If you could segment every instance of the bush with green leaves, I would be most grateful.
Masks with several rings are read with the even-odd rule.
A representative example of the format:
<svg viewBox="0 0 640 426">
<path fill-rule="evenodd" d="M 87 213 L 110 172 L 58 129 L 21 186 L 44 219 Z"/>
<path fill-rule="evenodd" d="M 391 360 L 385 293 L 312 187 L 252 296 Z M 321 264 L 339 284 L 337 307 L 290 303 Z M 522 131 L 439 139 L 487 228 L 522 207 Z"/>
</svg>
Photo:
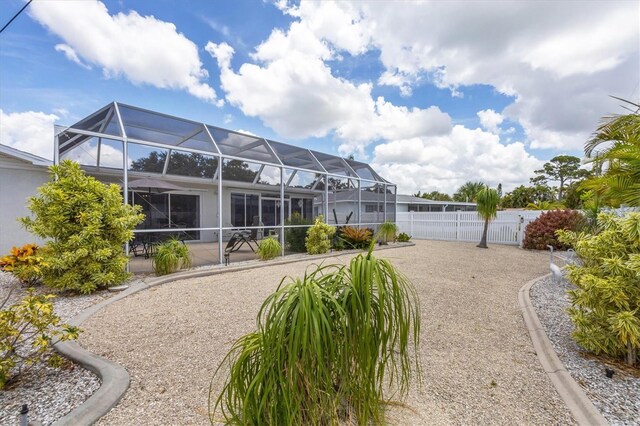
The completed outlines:
<svg viewBox="0 0 640 426">
<path fill-rule="evenodd" d="M 327 253 L 331 247 L 331 240 L 336 231 L 336 228 L 324 222 L 323 216 L 319 215 L 316 219 L 314 225 L 308 228 L 305 243 L 307 253 L 312 254 L 320 254 Z"/>
<path fill-rule="evenodd" d="M 399 242 L 409 242 L 411 238 L 411 236 L 403 232 L 398 235 L 397 240 Z"/>
<path fill-rule="evenodd" d="M 294 225 L 301 226 L 295 228 L 285 228 L 285 241 L 287 249 L 292 252 L 298 253 L 302 253 L 306 252 L 305 240 L 308 227 L 302 227 L 301 225 L 306 225 L 310 226 L 313 222 L 311 220 L 303 218 L 300 213 L 294 212 L 289 219 L 285 220 L 285 226 Z"/>
<path fill-rule="evenodd" d="M 586 226 L 586 219 L 578 210 L 553 210 L 543 213 L 536 219 L 527 225 L 523 242 L 524 249 L 547 250 L 547 245 L 551 245 L 558 250 L 565 250 L 572 247 L 558 239 L 556 231 L 563 230 L 576 231 L 582 229 Z"/>
<path fill-rule="evenodd" d="M 191 254 L 186 244 L 176 239 L 172 238 L 164 242 L 158 246 L 152 262 L 156 275 L 160 276 L 170 274 L 180 269 L 188 269 L 192 265 Z"/>
<path fill-rule="evenodd" d="M 29 371 L 36 371 L 47 365 L 57 367 L 61 365 L 62 359 L 59 355 L 52 353 L 52 346 L 58 342 L 77 339 L 80 331 L 77 327 L 61 323 L 60 317 L 55 314 L 51 300 L 55 295 L 35 295 L 33 289 L 29 289 L 27 295 L 21 300 L 5 309 L 11 293 L 5 299 L 0 306 L 0 390 Z"/>
<path fill-rule="evenodd" d="M 24 284 L 28 285 L 32 285 L 38 282 L 42 277 L 42 268 L 47 265 L 43 262 L 42 251 L 35 243 L 29 243 L 20 248 L 14 246 L 10 253 L 0 259 L 0 270 L 10 273 Z"/>
<path fill-rule="evenodd" d="M 420 306 L 416 291 L 411 282 L 388 261 L 373 257 L 371 244 L 369 252 L 354 257 L 348 265 L 333 265 L 318 267 L 301 278 L 281 281 L 277 290 L 266 299 L 257 316 L 257 330 L 239 338 L 215 372 L 209 395 L 210 418 L 213 423 L 215 413 L 221 412 L 227 424 L 276 425 L 385 424 L 385 405 L 390 397 L 401 399 L 406 396 L 411 379 L 420 373 L 418 358 L 420 331 Z M 216 396 L 214 389 L 220 375 L 224 377 L 221 392 Z"/>
<path fill-rule="evenodd" d="M 382 243 L 386 244 L 391 241 L 396 242 L 398 228 L 396 224 L 388 221 L 381 224 L 376 235 L 377 240 Z"/>
<path fill-rule="evenodd" d="M 85 174 L 77 163 L 65 159 L 61 164 L 50 167 L 51 180 L 39 188 L 37 196 L 29 198 L 28 207 L 34 216 L 19 219 L 27 230 L 40 238 L 47 239 L 43 256 L 42 281 L 46 286 L 61 290 L 71 290 L 89 293 L 99 288 L 116 285 L 127 279 L 129 275 L 125 270 L 127 259 L 122 246 L 133 237 L 133 229 L 145 217 L 140 213 L 140 207 L 124 204 L 120 188 L 117 184 L 106 185 Z"/>
<path fill-rule="evenodd" d="M 558 231 L 559 238 L 565 244 L 572 245 L 582 264 L 568 266 L 568 278 L 577 288 L 568 292 L 571 302 L 569 314 L 575 326 L 574 337 L 577 343 L 589 351 L 623 359 L 629 364 L 633 365 L 639 361 L 640 349 L 640 213 L 636 212 L 620 217 L 613 214 L 599 213 L 597 220 L 601 232 L 596 235 L 566 231 Z"/>
<path fill-rule="evenodd" d="M 257 253 L 261 260 L 269 260 L 281 255 L 282 248 L 280 242 L 276 239 L 272 237 L 267 237 L 259 242 L 258 247 Z"/>
</svg>

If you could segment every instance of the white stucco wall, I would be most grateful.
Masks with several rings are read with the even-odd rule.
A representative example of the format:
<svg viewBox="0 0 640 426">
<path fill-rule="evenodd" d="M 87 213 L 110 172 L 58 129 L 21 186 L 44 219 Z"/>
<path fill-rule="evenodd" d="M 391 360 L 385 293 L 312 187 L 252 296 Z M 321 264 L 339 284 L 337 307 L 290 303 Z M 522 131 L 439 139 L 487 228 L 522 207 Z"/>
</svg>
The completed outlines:
<svg viewBox="0 0 640 426">
<path fill-rule="evenodd" d="M 43 166 L 36 166 L 11 157 L 0 154 L 0 257 L 8 252 L 12 246 L 21 246 L 27 243 L 34 242 L 38 244 L 44 243 L 22 228 L 17 219 L 30 214 L 26 206 L 27 199 L 37 193 L 37 188 L 48 181 L 48 175 L 47 168 Z"/>
</svg>

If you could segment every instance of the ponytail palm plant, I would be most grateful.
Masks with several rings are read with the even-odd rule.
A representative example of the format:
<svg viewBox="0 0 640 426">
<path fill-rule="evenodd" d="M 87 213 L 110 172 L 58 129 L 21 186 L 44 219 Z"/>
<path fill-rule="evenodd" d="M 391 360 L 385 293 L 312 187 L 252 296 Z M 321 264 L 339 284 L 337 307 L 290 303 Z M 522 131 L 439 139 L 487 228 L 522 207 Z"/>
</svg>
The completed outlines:
<svg viewBox="0 0 640 426">
<path fill-rule="evenodd" d="M 373 243 L 368 253 L 357 255 L 347 266 L 333 265 L 320 267 L 301 278 L 281 282 L 277 290 L 265 300 L 258 314 L 257 330 L 238 339 L 215 373 L 209 395 L 211 422 L 218 409 L 228 424 L 259 425 L 302 424 L 337 425 L 348 420 L 363 425 L 385 423 L 384 408 L 387 392 L 397 397 L 405 397 L 412 375 L 421 376 L 416 354 L 419 346 L 420 320 L 419 300 L 413 285 L 389 261 L 375 258 L 372 253 Z M 220 394 L 216 397 L 213 393 L 215 379 L 229 368 Z"/>
<path fill-rule="evenodd" d="M 485 187 L 479 191 L 476 198 L 478 215 L 484 220 L 484 227 L 481 240 L 477 247 L 484 248 L 488 248 L 487 243 L 487 235 L 489 222 L 497 216 L 497 207 L 499 200 L 498 192 L 494 189 Z"/>
</svg>

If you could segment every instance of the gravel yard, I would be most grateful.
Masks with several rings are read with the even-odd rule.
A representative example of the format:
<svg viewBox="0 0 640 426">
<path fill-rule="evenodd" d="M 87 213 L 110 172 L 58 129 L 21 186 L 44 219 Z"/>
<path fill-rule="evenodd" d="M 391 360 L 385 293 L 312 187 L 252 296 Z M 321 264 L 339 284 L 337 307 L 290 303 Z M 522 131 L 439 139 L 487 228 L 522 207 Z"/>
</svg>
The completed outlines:
<svg viewBox="0 0 640 426">
<path fill-rule="evenodd" d="M 38 375 L 30 374 L 23 377 L 20 384 L 0 392 L 0 425 L 18 424 L 20 410 L 23 404 L 27 404 L 29 409 L 29 419 L 39 419 L 44 425 L 51 424 L 57 419 L 63 416 L 83 402 L 99 388 L 101 382 L 93 373 L 73 363 L 69 363 L 58 370 L 47 366 Z M 84 309 L 109 297 L 114 294 L 107 291 L 102 291 L 91 295 L 85 295 L 58 297 L 53 300 L 56 313 L 65 321 L 71 318 Z M 26 291 L 11 274 L 0 271 L 0 301 L 4 300 L 11 287 L 18 286 L 12 293 L 7 306 L 16 302 L 26 295 Z M 47 289 L 41 286 L 36 288 L 36 294 L 52 292 Z"/>
<path fill-rule="evenodd" d="M 551 279 L 544 279 L 535 284 L 531 290 L 531 300 L 546 333 L 560 359 L 574 379 L 583 389 L 597 408 L 612 425 L 640 425 L 640 376 L 631 374 L 623 364 L 615 363 L 606 363 L 582 350 L 571 337 L 574 327 L 565 311 L 570 305 L 566 291 L 574 287 L 566 280 L 556 283 Z M 605 368 L 613 369 L 615 373 L 611 379 L 607 378 L 605 374 Z"/>
<path fill-rule="evenodd" d="M 574 424 L 573 419 L 539 364 L 519 309 L 517 295 L 521 286 L 529 280 L 548 272 L 548 256 L 544 253 L 534 253 L 507 246 L 492 245 L 488 250 L 477 249 L 473 243 L 416 241 L 416 246 L 380 251 L 377 256 L 389 259 L 415 283 L 421 299 L 423 328 L 420 358 L 425 373 L 422 389 L 413 388 L 406 402 L 408 408 L 393 408 L 391 415 L 392 423 L 441 425 L 452 424 Z M 84 324 L 80 343 L 88 349 L 123 365 L 131 373 L 131 387 L 119 404 L 99 422 L 105 425 L 154 424 L 207 424 L 207 397 L 211 376 L 234 340 L 254 328 L 257 310 L 268 294 L 273 291 L 284 275 L 300 276 L 312 262 L 300 262 L 174 282 L 132 295 L 105 308 Z M 328 259 L 323 262 L 347 262 L 352 254 Z"/>
</svg>

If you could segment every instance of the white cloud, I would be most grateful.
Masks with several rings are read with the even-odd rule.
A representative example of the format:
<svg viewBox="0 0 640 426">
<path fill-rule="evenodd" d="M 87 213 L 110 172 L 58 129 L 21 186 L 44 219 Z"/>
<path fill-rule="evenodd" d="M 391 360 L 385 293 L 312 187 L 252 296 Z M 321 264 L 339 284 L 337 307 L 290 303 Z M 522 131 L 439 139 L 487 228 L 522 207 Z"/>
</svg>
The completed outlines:
<svg viewBox="0 0 640 426">
<path fill-rule="evenodd" d="M 54 123 L 58 118 L 58 116 L 41 112 L 31 111 L 6 113 L 0 108 L 0 143 L 24 151 L 32 153 L 51 160 L 53 157 Z"/>
<path fill-rule="evenodd" d="M 92 69 L 91 66 L 82 62 L 75 51 L 69 45 L 63 44 L 58 44 L 54 47 L 56 51 L 63 52 L 67 59 L 88 70 Z"/>
<path fill-rule="evenodd" d="M 564 150 L 579 150 L 601 116 L 620 110 L 610 95 L 628 97 L 634 90 L 639 68 L 640 3 L 625 1 L 594 2 L 590 1 L 555 2 L 466 2 L 462 8 L 459 2 L 375 2 L 356 1 L 327 6 L 327 2 L 305 2 L 299 7 L 279 6 L 296 17 L 320 40 L 324 40 L 331 49 L 345 49 L 342 44 L 312 22 L 331 22 L 333 34 L 349 34 L 349 51 L 356 52 L 374 48 L 378 49 L 384 69 L 377 84 L 397 86 L 405 96 L 414 86 L 427 80 L 438 87 L 450 89 L 453 96 L 464 96 L 465 86 L 480 84 L 493 86 L 500 93 L 515 97 L 515 102 L 501 112 L 506 118 L 520 122 L 529 138 L 530 146 Z M 352 18 L 332 19 L 336 9 Z"/>
<path fill-rule="evenodd" d="M 347 154 L 354 152 L 364 155 L 364 147 L 376 139 L 406 138 L 424 134 L 442 134 L 448 132 L 451 126 L 451 118 L 436 107 L 423 109 L 392 105 L 381 97 L 375 100 L 371 96 L 372 85 L 368 83 L 355 84 L 345 79 L 333 76 L 330 68 L 321 58 L 331 58 L 330 52 L 322 42 L 310 48 L 311 53 L 303 48 L 311 44 L 300 43 L 300 39 L 292 34 L 275 30 L 268 39 L 257 48 L 254 57 L 260 60 L 264 66 L 245 62 L 236 73 L 230 66 L 234 50 L 226 43 L 216 44 L 209 42 L 205 48 L 218 62 L 221 72 L 221 82 L 228 101 L 242 110 L 245 115 L 257 117 L 280 134 L 290 138 L 323 137 L 333 132 L 342 141 L 340 152 Z M 292 29 L 301 27 L 292 25 Z"/>
<path fill-rule="evenodd" d="M 82 165 L 97 166 L 98 150 L 98 143 L 94 140 L 92 140 L 79 145 L 65 154 L 61 159 L 70 159 Z M 100 148 L 100 166 L 105 167 L 118 168 L 122 169 L 123 161 L 123 152 L 107 144 L 103 143 Z M 131 166 L 132 160 L 129 160 L 129 166 Z"/>
<path fill-rule="evenodd" d="M 106 78 L 125 77 L 134 84 L 148 84 L 159 88 L 183 90 L 200 99 L 221 105 L 213 88 L 204 82 L 208 77 L 208 72 L 203 67 L 199 57 L 197 46 L 176 29 L 174 24 L 159 20 L 152 16 L 142 16 L 134 11 L 111 15 L 104 4 L 98 1 L 68 2 L 41 1 L 35 2 L 29 10 L 30 15 L 49 30 L 63 39 L 65 43 L 56 45 L 56 50 L 62 51 L 68 59 L 83 66 L 91 64 L 101 67 Z"/>
<path fill-rule="evenodd" d="M 492 133 L 497 134 L 501 133 L 500 125 L 504 121 L 504 117 L 499 113 L 491 109 L 478 111 L 477 116 L 479 117 L 481 126 L 485 129 Z"/>
<path fill-rule="evenodd" d="M 372 165 L 382 176 L 398 184 L 401 193 L 412 193 L 420 190 L 426 192 L 436 190 L 452 194 L 459 186 L 468 181 L 482 181 L 494 187 L 501 182 L 506 191 L 526 181 L 533 175 L 533 171 L 541 166 L 542 162 L 526 152 L 524 144 L 520 142 L 503 145 L 497 135 L 478 129 L 471 130 L 461 125 L 455 125 L 449 134 L 441 136 L 417 137 L 383 143 L 375 147 Z"/>
</svg>

